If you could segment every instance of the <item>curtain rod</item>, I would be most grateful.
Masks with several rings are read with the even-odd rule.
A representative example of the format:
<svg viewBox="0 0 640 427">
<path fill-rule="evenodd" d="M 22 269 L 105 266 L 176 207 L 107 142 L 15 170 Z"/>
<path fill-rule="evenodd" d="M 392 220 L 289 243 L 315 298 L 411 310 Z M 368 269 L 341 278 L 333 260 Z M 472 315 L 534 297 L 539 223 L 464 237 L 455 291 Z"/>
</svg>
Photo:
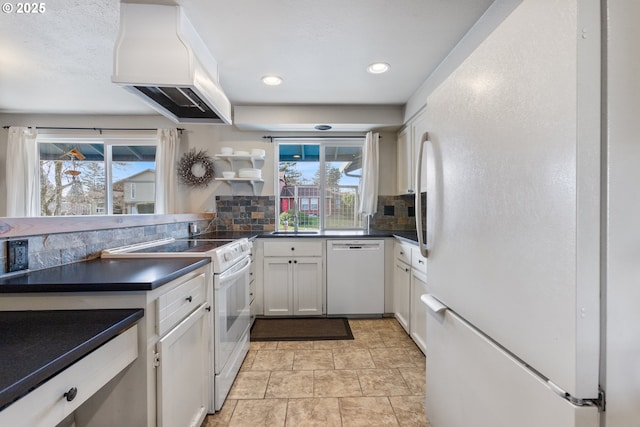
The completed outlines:
<svg viewBox="0 0 640 427">
<path fill-rule="evenodd" d="M 91 130 L 99 132 L 101 135 L 103 131 L 154 131 L 158 128 L 116 128 L 94 127 L 44 127 L 36 126 L 35 129 L 58 130 Z M 182 133 L 186 129 L 182 128 L 176 128 L 178 132 Z M 7 129 L 11 126 L 3 126 L 3 129 Z"/>
<path fill-rule="evenodd" d="M 298 139 L 302 140 L 317 139 L 364 139 L 366 135 L 358 136 L 333 136 L 335 135 L 327 136 L 312 136 L 308 135 L 302 136 L 276 136 L 266 135 L 261 137 L 264 139 L 269 139 L 271 143 L 275 139 Z M 382 137 L 379 138 L 382 139 Z"/>
</svg>

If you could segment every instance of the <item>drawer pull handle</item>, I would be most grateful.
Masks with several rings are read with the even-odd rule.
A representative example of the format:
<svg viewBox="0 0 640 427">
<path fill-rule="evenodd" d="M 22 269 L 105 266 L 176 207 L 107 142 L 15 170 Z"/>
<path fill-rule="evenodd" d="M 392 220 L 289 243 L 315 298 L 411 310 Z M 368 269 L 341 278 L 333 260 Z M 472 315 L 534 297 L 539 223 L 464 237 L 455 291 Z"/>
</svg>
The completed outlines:
<svg viewBox="0 0 640 427">
<path fill-rule="evenodd" d="M 293 262 L 290 260 L 287 262 L 291 264 Z"/>
<path fill-rule="evenodd" d="M 297 264 L 297 260 L 293 260 L 295 261 L 293 262 Z"/>
<path fill-rule="evenodd" d="M 188 296 L 187 298 L 186 296 L 186 301 L 190 302 L 188 303 L 192 302 L 193 299 L 192 296 Z"/>
<path fill-rule="evenodd" d="M 400 255 L 404 255 L 404 251 L 403 253 L 401 250 Z"/>
<path fill-rule="evenodd" d="M 77 389 L 76 387 L 72 387 L 65 393 L 64 394 L 65 399 L 70 402 L 74 400 L 77 395 Z"/>
<path fill-rule="evenodd" d="M 405 272 L 409 272 L 409 269 L 407 268 L 405 268 Z"/>
<path fill-rule="evenodd" d="M 294 251 L 295 249 L 295 247 L 292 247 L 291 250 Z"/>
<path fill-rule="evenodd" d="M 419 265 L 420 264 L 424 264 L 424 261 L 422 260 L 418 260 Z"/>
</svg>

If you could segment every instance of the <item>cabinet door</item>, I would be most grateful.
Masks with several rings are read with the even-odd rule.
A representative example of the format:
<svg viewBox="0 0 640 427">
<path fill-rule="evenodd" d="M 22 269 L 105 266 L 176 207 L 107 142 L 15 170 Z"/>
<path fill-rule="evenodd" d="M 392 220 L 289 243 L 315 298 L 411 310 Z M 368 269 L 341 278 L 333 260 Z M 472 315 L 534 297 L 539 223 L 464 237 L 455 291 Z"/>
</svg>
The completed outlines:
<svg viewBox="0 0 640 427">
<path fill-rule="evenodd" d="M 423 162 L 423 169 L 421 187 L 422 191 L 426 191 L 426 174 L 424 171 L 424 160 L 426 157 L 427 153 L 423 153 L 423 159 L 418 159 L 420 152 L 420 144 L 423 134 L 428 131 L 427 127 L 426 112 L 424 111 L 415 116 L 411 123 L 411 129 L 413 149 L 413 167 L 411 180 L 412 189 L 416 190 L 416 179 L 417 163 L 421 161 Z M 426 145 L 426 150 L 430 145 Z"/>
<path fill-rule="evenodd" d="M 426 338 L 427 322 L 426 318 L 427 314 L 427 308 L 421 300 L 421 295 L 428 293 L 426 278 L 422 273 L 415 269 L 412 269 L 411 280 L 411 311 L 410 332 L 410 336 L 422 351 L 422 352 L 426 354 Z"/>
<path fill-rule="evenodd" d="M 206 327 L 206 310 L 207 304 L 203 304 L 187 318 L 180 323 L 158 342 L 157 347 L 160 361 L 157 374 L 157 426 L 162 427 L 181 426 L 196 427 L 200 426 L 206 416 L 208 397 L 208 341 L 209 331 Z"/>
<path fill-rule="evenodd" d="M 294 315 L 321 315 L 323 311 L 322 263 L 322 259 L 315 257 L 301 257 L 293 260 L 293 309 Z"/>
<path fill-rule="evenodd" d="M 408 334 L 410 331 L 410 317 L 411 297 L 410 293 L 411 285 L 411 268 L 406 264 L 396 260 L 394 268 L 393 285 L 393 309 L 395 317 Z"/>
<path fill-rule="evenodd" d="M 398 194 L 405 194 L 413 192 L 413 145 L 411 141 L 411 127 L 407 127 L 397 134 L 397 158 L 397 190 Z"/>
<path fill-rule="evenodd" d="M 264 257 L 264 270 L 263 274 L 264 280 L 264 316 L 275 315 L 293 315 L 292 302 L 292 258 Z"/>
</svg>

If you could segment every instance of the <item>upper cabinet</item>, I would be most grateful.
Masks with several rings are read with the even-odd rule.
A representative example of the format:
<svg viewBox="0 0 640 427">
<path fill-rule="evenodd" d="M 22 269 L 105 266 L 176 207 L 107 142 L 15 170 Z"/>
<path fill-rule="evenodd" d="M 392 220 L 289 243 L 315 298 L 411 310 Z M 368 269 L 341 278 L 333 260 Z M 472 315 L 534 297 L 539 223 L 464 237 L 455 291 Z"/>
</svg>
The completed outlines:
<svg viewBox="0 0 640 427">
<path fill-rule="evenodd" d="M 426 111 L 423 109 L 413 117 L 397 135 L 397 194 L 413 194 L 416 190 L 416 179 L 417 159 L 419 152 L 419 145 L 423 133 L 427 131 L 426 118 Z"/>
</svg>

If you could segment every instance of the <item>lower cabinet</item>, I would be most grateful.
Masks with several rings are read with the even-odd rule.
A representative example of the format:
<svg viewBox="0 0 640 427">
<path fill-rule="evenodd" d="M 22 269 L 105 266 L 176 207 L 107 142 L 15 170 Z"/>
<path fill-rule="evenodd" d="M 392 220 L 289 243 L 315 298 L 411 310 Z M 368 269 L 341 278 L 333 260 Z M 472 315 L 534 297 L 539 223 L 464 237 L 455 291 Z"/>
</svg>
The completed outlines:
<svg viewBox="0 0 640 427">
<path fill-rule="evenodd" d="M 120 373 L 138 357 L 138 324 L 125 331 L 45 382 L 26 395 L 0 411 L 0 426 L 12 426 L 45 427 L 57 425 L 76 410 L 96 392 Z M 68 397 L 68 393 L 73 393 L 72 397 Z"/>
<path fill-rule="evenodd" d="M 422 352 L 426 354 L 426 332 L 427 328 L 426 324 L 427 320 L 427 308 L 421 300 L 421 295 L 428 293 L 426 280 L 426 276 L 416 269 L 412 269 L 411 278 L 411 307 L 410 336 L 422 351 Z"/>
<path fill-rule="evenodd" d="M 323 314 L 322 257 L 298 257 L 294 258 L 284 257 L 264 257 L 264 316 L 310 316 Z"/>
<path fill-rule="evenodd" d="M 426 351 L 426 307 L 421 300 L 421 295 L 428 293 L 426 274 L 426 258 L 422 256 L 418 247 L 403 241 L 396 240 L 395 247 L 393 285 L 393 308 L 394 316 L 424 354 Z"/>
<path fill-rule="evenodd" d="M 393 278 L 394 282 L 393 287 L 393 306 L 394 316 L 408 334 L 410 330 L 411 294 L 411 267 L 407 264 L 396 259 L 395 261 Z"/>
<path fill-rule="evenodd" d="M 207 381 L 202 381 L 208 377 L 207 354 L 207 307 L 204 303 L 157 342 L 157 392 L 158 412 L 157 426 L 172 426 L 199 427 L 206 415 L 208 398 L 207 387 Z"/>
<path fill-rule="evenodd" d="M 200 426 L 205 418 L 208 407 L 210 388 L 209 355 L 213 312 L 211 308 L 213 286 L 210 266 L 204 266 L 151 291 L 34 293 L 28 294 L 4 294 L 0 300 L 0 310 L 51 310 L 129 308 L 144 308 L 145 314 L 138 324 L 135 346 L 138 357 L 114 379 L 100 388 L 80 406 L 74 409 L 72 417 L 75 426 L 107 427 L 115 425 L 149 427 Z M 107 355 L 105 362 L 92 363 L 91 368 L 100 367 L 119 359 L 124 350 L 115 350 Z M 90 371 L 85 371 L 88 380 L 97 376 Z M 96 350 L 93 354 L 100 355 L 101 351 Z"/>
</svg>

